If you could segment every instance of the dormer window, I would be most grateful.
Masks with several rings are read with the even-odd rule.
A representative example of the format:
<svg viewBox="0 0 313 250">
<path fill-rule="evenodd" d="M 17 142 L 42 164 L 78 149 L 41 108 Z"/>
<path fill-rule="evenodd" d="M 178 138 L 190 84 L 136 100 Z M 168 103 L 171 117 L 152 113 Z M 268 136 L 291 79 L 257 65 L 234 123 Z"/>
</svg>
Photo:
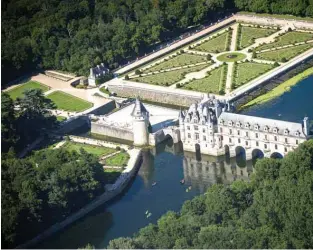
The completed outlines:
<svg viewBox="0 0 313 250">
<path fill-rule="evenodd" d="M 224 124 L 224 120 L 222 119 L 218 122 L 223 125 Z"/>
<path fill-rule="evenodd" d="M 241 123 L 239 122 L 237 122 L 236 125 L 237 127 L 241 127 Z"/>
<path fill-rule="evenodd" d="M 249 129 L 250 125 L 249 123 L 245 123 L 245 128 L 248 129 Z"/>
<path fill-rule="evenodd" d="M 299 136 L 300 135 L 299 131 L 296 131 L 295 134 L 295 136 Z"/>
<path fill-rule="evenodd" d="M 254 127 L 255 130 L 259 130 L 259 125 L 257 124 L 255 124 Z"/>
<path fill-rule="evenodd" d="M 232 121 L 228 121 L 228 126 L 233 126 L 233 122 Z"/>
<path fill-rule="evenodd" d="M 288 135 L 289 134 L 289 130 L 287 129 L 284 130 L 284 135 Z"/>
<path fill-rule="evenodd" d="M 278 133 L 278 129 L 275 127 L 274 129 L 273 127 L 273 132 L 276 133 Z"/>
<path fill-rule="evenodd" d="M 265 132 L 268 132 L 269 129 L 268 126 L 265 126 L 264 129 Z"/>
</svg>

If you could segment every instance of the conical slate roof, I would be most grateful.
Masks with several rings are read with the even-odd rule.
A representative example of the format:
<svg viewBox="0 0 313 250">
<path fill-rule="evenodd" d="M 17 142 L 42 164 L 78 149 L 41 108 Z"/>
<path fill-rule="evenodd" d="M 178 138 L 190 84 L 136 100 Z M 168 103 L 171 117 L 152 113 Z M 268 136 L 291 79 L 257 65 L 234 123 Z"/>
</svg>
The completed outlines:
<svg viewBox="0 0 313 250">
<path fill-rule="evenodd" d="M 142 103 L 138 98 L 136 98 L 135 105 L 131 114 L 131 115 L 135 117 L 139 117 L 147 114 L 148 112 L 144 105 Z"/>
</svg>

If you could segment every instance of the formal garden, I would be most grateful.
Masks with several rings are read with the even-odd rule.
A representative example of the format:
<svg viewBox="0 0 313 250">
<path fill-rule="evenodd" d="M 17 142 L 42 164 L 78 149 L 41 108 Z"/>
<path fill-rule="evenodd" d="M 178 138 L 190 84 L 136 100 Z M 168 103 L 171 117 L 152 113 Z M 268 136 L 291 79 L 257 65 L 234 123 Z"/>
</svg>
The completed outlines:
<svg viewBox="0 0 313 250">
<path fill-rule="evenodd" d="M 235 89 L 248 83 L 279 66 L 291 60 L 295 57 L 305 52 L 313 47 L 313 30 L 301 30 L 286 26 L 262 25 L 247 23 L 235 23 L 220 29 L 160 58 L 148 63 L 125 76 L 125 80 L 187 90 L 223 95 L 228 94 Z"/>
<path fill-rule="evenodd" d="M 41 89 L 43 93 L 49 90 L 49 87 L 41 83 L 34 81 L 29 81 L 27 82 L 22 84 L 7 91 L 8 95 L 14 100 L 15 100 L 18 98 L 24 97 L 23 96 L 23 94 L 25 90 L 34 89 Z"/>
<path fill-rule="evenodd" d="M 73 112 L 81 112 L 92 107 L 94 105 L 93 104 L 89 102 L 74 96 L 61 91 L 55 91 L 48 95 L 47 94 L 47 98 L 49 98 L 56 105 L 56 109 L 61 110 Z"/>
</svg>

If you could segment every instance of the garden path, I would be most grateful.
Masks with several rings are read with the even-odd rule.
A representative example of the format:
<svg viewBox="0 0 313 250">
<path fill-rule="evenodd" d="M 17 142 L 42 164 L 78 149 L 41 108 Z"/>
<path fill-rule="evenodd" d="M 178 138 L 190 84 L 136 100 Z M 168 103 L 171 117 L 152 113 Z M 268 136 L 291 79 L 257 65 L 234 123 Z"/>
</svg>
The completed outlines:
<svg viewBox="0 0 313 250">
<path fill-rule="evenodd" d="M 230 47 L 230 51 L 235 51 L 236 49 L 237 40 L 238 28 L 238 23 L 235 24 L 231 26 L 233 28 L 232 35 L 231 43 Z"/>
</svg>

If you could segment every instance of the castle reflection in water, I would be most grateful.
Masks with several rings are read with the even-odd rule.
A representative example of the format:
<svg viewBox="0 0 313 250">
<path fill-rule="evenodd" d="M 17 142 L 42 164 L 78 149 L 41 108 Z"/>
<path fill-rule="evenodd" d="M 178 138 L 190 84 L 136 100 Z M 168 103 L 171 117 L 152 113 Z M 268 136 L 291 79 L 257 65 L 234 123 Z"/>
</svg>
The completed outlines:
<svg viewBox="0 0 313 250">
<path fill-rule="evenodd" d="M 154 181 L 154 175 L 155 167 L 162 167 L 162 162 L 157 163 L 155 162 L 156 158 L 155 156 L 165 152 L 171 153 L 175 155 L 180 155 L 182 158 L 183 178 L 186 186 L 192 186 L 193 189 L 197 189 L 200 193 L 204 193 L 210 186 L 216 183 L 225 184 L 230 184 L 234 181 L 240 179 L 248 181 L 250 180 L 250 176 L 253 171 L 253 166 L 256 160 L 250 161 L 245 161 L 244 155 L 238 156 L 230 159 L 228 155 L 217 157 L 205 155 L 198 155 L 192 152 L 184 152 L 181 143 L 173 144 L 171 140 L 166 143 L 163 143 L 143 153 L 143 163 L 139 171 L 139 175 L 143 178 L 144 182 L 147 187 L 151 185 Z M 168 157 L 164 154 L 163 161 L 166 162 Z M 169 167 L 167 163 L 167 167 Z"/>
</svg>

